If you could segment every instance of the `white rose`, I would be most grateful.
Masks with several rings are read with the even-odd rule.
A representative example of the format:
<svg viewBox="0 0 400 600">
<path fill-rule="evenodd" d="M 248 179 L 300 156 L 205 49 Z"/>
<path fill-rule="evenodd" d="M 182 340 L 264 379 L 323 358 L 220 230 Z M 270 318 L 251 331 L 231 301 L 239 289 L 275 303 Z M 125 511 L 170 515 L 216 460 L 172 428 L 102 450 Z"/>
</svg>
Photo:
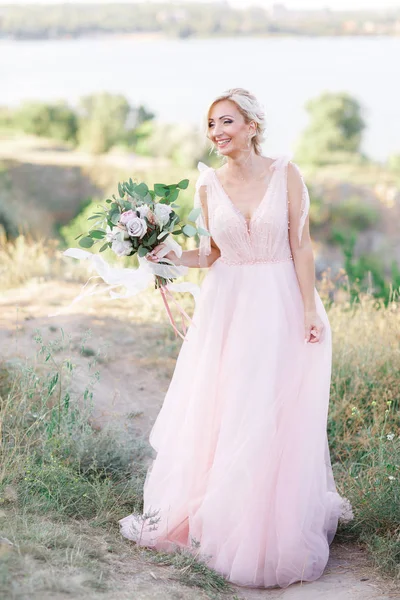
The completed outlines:
<svg viewBox="0 0 400 600">
<path fill-rule="evenodd" d="M 162 227 L 164 225 L 169 221 L 170 214 L 172 210 L 170 206 L 166 204 L 157 203 L 155 206 L 154 212 L 158 225 Z"/>
<path fill-rule="evenodd" d="M 137 208 L 137 212 L 139 212 L 139 214 L 140 218 L 144 219 L 144 217 L 146 217 L 150 209 L 151 208 L 147 205 L 142 205 L 138 207 Z"/>
<path fill-rule="evenodd" d="M 132 243 L 128 240 L 127 242 L 126 240 L 122 241 L 119 239 L 114 239 L 112 243 L 112 250 L 120 257 L 129 255 L 132 251 Z"/>
<path fill-rule="evenodd" d="M 135 217 L 131 219 L 126 223 L 126 228 L 129 235 L 133 237 L 137 237 L 142 238 L 146 234 L 147 230 L 147 224 L 145 220 L 139 217 Z"/>
</svg>

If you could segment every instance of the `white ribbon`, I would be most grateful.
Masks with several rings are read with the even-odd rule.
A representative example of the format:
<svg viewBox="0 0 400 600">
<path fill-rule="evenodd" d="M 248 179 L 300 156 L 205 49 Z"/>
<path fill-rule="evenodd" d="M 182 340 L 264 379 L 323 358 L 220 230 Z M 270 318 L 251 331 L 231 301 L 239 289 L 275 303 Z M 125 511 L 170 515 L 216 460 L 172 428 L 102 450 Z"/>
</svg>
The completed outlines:
<svg viewBox="0 0 400 600">
<path fill-rule="evenodd" d="M 145 257 L 138 257 L 139 263 L 139 268 L 124 268 L 111 266 L 99 255 L 77 248 L 70 248 L 63 252 L 63 255 L 80 260 L 88 260 L 97 274 L 89 278 L 79 295 L 72 301 L 71 306 L 86 297 L 109 292 L 109 299 L 129 298 L 145 290 L 153 282 L 156 275 L 167 279 L 176 278 L 187 273 L 189 267 L 176 265 L 163 255 L 173 250 L 179 258 L 182 254 L 182 248 L 170 235 L 163 243 L 165 247 L 157 252 L 158 256 L 163 259 L 164 265 L 148 261 Z M 199 286 L 190 282 L 182 282 L 180 283 L 168 283 L 165 287 L 171 291 L 192 293 L 196 303 L 200 290 Z M 99 277 L 108 285 L 98 288 L 98 283 L 89 289 L 88 284 L 92 279 Z M 125 288 L 122 293 L 113 290 L 120 287 Z M 47 316 L 57 316 L 61 312 L 57 312 Z"/>
</svg>

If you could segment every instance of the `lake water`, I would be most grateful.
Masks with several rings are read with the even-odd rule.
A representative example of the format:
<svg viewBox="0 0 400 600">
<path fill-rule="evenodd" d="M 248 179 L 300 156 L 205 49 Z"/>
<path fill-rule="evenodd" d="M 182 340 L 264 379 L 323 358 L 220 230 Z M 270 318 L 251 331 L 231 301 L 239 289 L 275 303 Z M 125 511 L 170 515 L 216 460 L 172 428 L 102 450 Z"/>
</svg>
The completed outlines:
<svg viewBox="0 0 400 600">
<path fill-rule="evenodd" d="M 362 103 L 367 126 L 363 147 L 370 156 L 383 160 L 393 152 L 400 153 L 400 89 L 397 73 L 400 56 L 400 38 L 262 38 L 182 40 L 118 38 L 51 41 L 0 41 L 0 105 L 14 104 L 23 99 L 39 99 L 48 100 L 62 98 L 75 103 L 80 96 L 97 91 L 117 92 L 126 95 L 133 104 L 143 103 L 165 122 L 188 122 L 199 127 L 206 106 L 213 97 L 229 87 L 247 87 L 259 97 L 268 114 L 268 140 L 264 147 L 267 153 L 292 152 L 297 138 L 308 121 L 304 106 L 307 100 L 326 90 L 350 92 Z"/>
</svg>

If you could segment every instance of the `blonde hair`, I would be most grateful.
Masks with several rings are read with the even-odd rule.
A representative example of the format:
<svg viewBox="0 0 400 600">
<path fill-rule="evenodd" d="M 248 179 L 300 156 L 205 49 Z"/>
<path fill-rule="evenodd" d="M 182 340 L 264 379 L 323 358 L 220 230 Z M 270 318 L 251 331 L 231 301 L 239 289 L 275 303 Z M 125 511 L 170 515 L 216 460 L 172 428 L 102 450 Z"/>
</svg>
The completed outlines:
<svg viewBox="0 0 400 600">
<path fill-rule="evenodd" d="M 244 118 L 246 123 L 255 122 L 256 126 L 256 132 L 251 141 L 253 145 L 255 153 L 258 155 L 262 155 L 262 143 L 264 140 L 264 134 L 266 127 L 264 110 L 258 101 L 256 97 L 247 90 L 242 88 L 231 88 L 215 98 L 209 106 L 206 115 L 206 123 L 205 127 L 207 135 L 208 127 L 209 114 L 214 105 L 219 102 L 225 100 L 229 100 L 235 103 L 239 111 Z"/>
</svg>

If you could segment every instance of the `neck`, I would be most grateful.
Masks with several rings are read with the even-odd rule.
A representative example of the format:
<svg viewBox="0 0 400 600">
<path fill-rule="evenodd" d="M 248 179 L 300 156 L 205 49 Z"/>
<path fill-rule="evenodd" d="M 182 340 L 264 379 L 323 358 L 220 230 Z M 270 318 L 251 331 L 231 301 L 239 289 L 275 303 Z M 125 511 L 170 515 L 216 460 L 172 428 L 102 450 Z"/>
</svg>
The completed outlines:
<svg viewBox="0 0 400 600">
<path fill-rule="evenodd" d="M 238 154 L 237 156 L 228 156 L 226 166 L 227 164 L 227 170 L 235 177 L 242 179 L 247 179 L 257 174 L 260 168 L 261 163 L 261 159 L 252 148 L 251 152 Z"/>
</svg>

